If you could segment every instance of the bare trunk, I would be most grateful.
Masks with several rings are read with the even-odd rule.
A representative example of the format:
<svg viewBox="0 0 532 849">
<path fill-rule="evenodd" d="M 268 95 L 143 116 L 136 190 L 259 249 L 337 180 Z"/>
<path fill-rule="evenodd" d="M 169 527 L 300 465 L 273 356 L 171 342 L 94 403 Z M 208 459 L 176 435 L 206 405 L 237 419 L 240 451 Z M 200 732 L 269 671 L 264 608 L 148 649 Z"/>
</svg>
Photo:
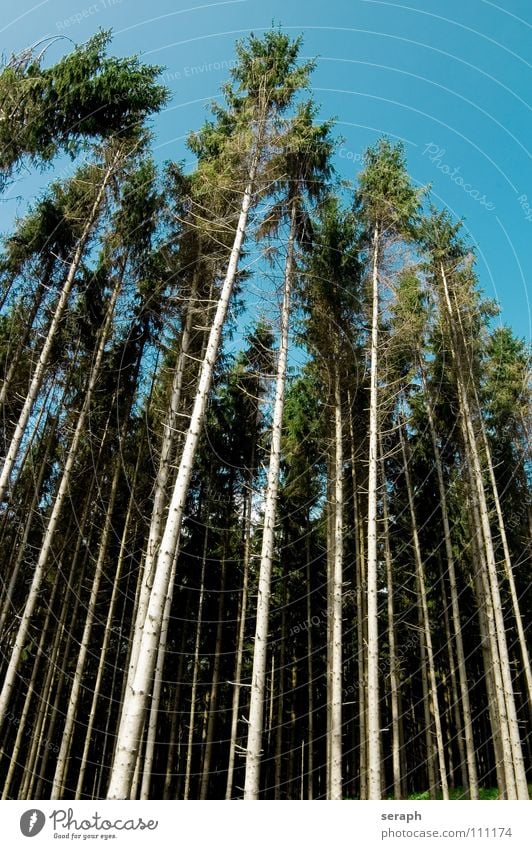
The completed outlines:
<svg viewBox="0 0 532 849">
<path fill-rule="evenodd" d="M 442 263 L 440 269 L 445 302 L 447 308 L 451 338 L 453 345 L 452 353 L 456 368 L 457 385 L 465 449 L 467 453 L 472 480 L 472 486 L 475 492 L 487 570 L 488 602 L 492 606 L 493 620 L 498 657 L 496 664 L 500 671 L 502 692 L 505 708 L 501 716 L 501 721 L 506 718 L 511 748 L 511 758 L 507 765 L 507 787 L 509 798 L 513 798 L 514 789 L 516 799 L 528 799 L 529 797 L 516 709 L 503 613 L 502 608 L 497 568 L 479 451 L 473 425 L 473 418 L 463 372 L 465 364 L 462 360 L 460 342 L 457 338 L 455 315 L 451 304 L 446 274 Z M 465 344 L 465 339 L 460 340 Z"/>
<path fill-rule="evenodd" d="M 205 576 L 209 530 L 207 525 L 205 532 L 202 560 L 198 606 L 194 654 L 193 667 L 193 675 L 191 691 L 191 703 L 189 717 L 189 722 L 186 763 L 184 798 L 186 801 L 189 797 L 191 780 L 192 764 L 193 743 L 195 724 L 196 702 L 197 686 L 199 671 L 199 659 L 202 621 L 203 615 L 204 590 Z"/>
<path fill-rule="evenodd" d="M 22 747 L 23 739 L 32 728 L 27 728 L 27 723 L 30 712 L 30 708 L 37 691 L 37 681 L 41 660 L 45 653 L 45 649 L 50 639 L 49 628 L 53 607 L 59 583 L 59 571 L 55 577 L 53 589 L 37 649 L 32 672 L 23 707 L 19 720 L 17 735 L 12 749 L 9 754 L 10 763 L 3 789 L 2 800 L 8 799 L 12 780 L 16 769 L 19 765 L 19 755 Z"/>
<path fill-rule="evenodd" d="M 105 321 L 102 328 L 82 407 L 79 414 L 52 511 L 47 525 L 24 612 L 19 627 L 15 644 L 13 648 L 0 697 L 0 728 L 7 709 L 15 682 L 19 663 L 39 594 L 45 570 L 48 564 L 53 541 L 63 506 L 69 490 L 71 478 L 80 443 L 91 406 L 93 393 L 99 376 L 105 347 L 109 333 L 117 297 L 120 289 L 121 281 L 118 280 L 109 303 Z"/>
<path fill-rule="evenodd" d="M 379 670 L 378 595 L 377 526 L 377 472 L 378 400 L 378 346 L 379 290 L 378 272 L 379 258 L 379 228 L 377 223 L 374 230 L 373 241 L 372 321 L 371 344 L 369 434 L 368 507 L 367 566 L 366 574 L 367 580 L 367 701 L 368 777 L 368 799 L 379 800 L 381 796 L 380 725 Z"/>
<path fill-rule="evenodd" d="M 13 594 L 21 567 L 24 561 L 24 558 L 27 553 L 27 546 L 30 533 L 35 516 L 35 511 L 39 500 L 41 496 L 41 488 L 48 463 L 52 440 L 54 435 L 54 429 L 56 422 L 56 418 L 52 417 L 49 424 L 49 432 L 44 453 L 34 485 L 34 489 L 27 516 L 21 540 L 18 546 L 17 555 L 10 577 L 0 616 L 0 636 L 2 636 L 7 615 L 11 612 Z"/>
<path fill-rule="evenodd" d="M 141 454 L 139 450 L 126 514 L 121 539 L 117 565 L 107 616 L 103 641 L 95 684 L 94 684 L 92 701 L 86 730 L 84 747 L 81 760 L 75 796 L 76 800 L 81 799 L 93 728 L 96 717 L 96 709 L 102 685 L 110 639 L 112 632 L 112 626 L 124 564 L 135 495 L 135 487 Z"/>
<path fill-rule="evenodd" d="M 310 540 L 310 517 L 307 515 L 306 542 L 306 571 L 307 591 L 306 600 L 307 630 L 307 672 L 308 680 L 307 684 L 308 690 L 308 741 L 307 748 L 308 752 L 307 787 L 307 799 L 312 801 L 314 794 L 314 702 L 314 691 L 312 645 L 312 638 L 310 624 L 312 620 L 311 585 L 311 563 Z M 303 772 L 302 774 L 302 795 L 303 793 Z"/>
<path fill-rule="evenodd" d="M 108 799 L 128 799 L 140 742 L 147 701 L 157 659 L 157 650 L 165 601 L 168 592 L 172 565 L 177 551 L 186 499 L 196 453 L 203 425 L 215 362 L 217 358 L 224 323 L 237 271 L 240 254 L 244 239 L 254 183 L 256 164 L 253 164 L 250 175 L 250 181 L 245 190 L 234 243 L 201 368 L 198 388 L 185 440 L 178 472 L 169 506 L 168 515 L 160 546 L 138 653 L 138 659 L 132 684 L 127 687 L 120 725 L 118 731 L 115 760 L 113 764 L 108 792 Z"/>
<path fill-rule="evenodd" d="M 390 694 L 392 721 L 392 764 L 394 799 L 399 800 L 403 798 L 400 754 L 401 747 L 399 699 L 399 673 L 397 661 L 396 646 L 394 599 L 393 572 L 389 535 L 389 518 L 385 471 L 382 444 L 380 444 L 382 485 L 383 493 L 384 548 L 386 571 L 387 594 L 388 632 L 390 672 Z"/>
<path fill-rule="evenodd" d="M 176 748 L 178 753 L 177 762 L 177 767 L 179 770 L 179 761 L 180 739 L 181 730 L 178 727 L 180 712 L 179 708 L 184 670 L 184 665 L 186 654 L 186 644 L 187 632 L 186 627 L 183 627 L 177 672 L 177 679 L 175 685 L 175 692 L 173 698 L 172 717 L 171 721 L 170 738 L 168 744 L 168 755 L 163 795 L 163 799 L 167 800 L 171 798 L 171 790 L 172 780 L 174 776 L 174 766 L 176 758 Z"/>
<path fill-rule="evenodd" d="M 250 472 L 247 492 L 244 505 L 244 540 L 242 589 L 240 599 L 238 629 L 232 703 L 230 747 L 225 800 L 231 800 L 233 791 L 234 769 L 238 730 L 238 715 L 240 703 L 241 678 L 248 598 L 249 569 L 251 550 L 251 536 L 252 506 L 253 488 L 252 490 L 253 472 L 255 461 L 255 439 L 252 446 L 250 465 Z"/>
<path fill-rule="evenodd" d="M 400 433 L 404 465 L 404 470 L 410 511 L 419 595 L 419 602 L 421 611 L 428 665 L 430 688 L 430 699 L 435 729 L 440 781 L 443 799 L 448 801 L 449 795 L 441 719 L 438 696 L 435 666 L 424 573 L 424 568 L 418 534 L 413 492 L 409 468 L 409 457 L 405 433 L 402 426 L 400 426 Z"/>
<path fill-rule="evenodd" d="M 342 593 L 343 571 L 343 441 L 342 412 L 339 371 L 336 365 L 335 372 L 334 410 L 335 415 L 334 456 L 334 549 L 333 572 L 331 576 L 331 634 L 332 638 L 331 675 L 331 764 L 329 796 L 332 800 L 342 800 Z"/>
<path fill-rule="evenodd" d="M 281 328 L 272 429 L 272 437 L 265 504 L 257 606 L 247 748 L 244 798 L 252 800 L 259 797 L 260 767 L 262 743 L 269 611 L 269 606 L 274 547 L 277 498 L 281 453 L 281 439 L 284 404 L 288 346 L 290 306 L 294 267 L 295 220 L 296 209 L 293 203 L 284 282 L 284 291 L 281 318 Z"/>
<path fill-rule="evenodd" d="M 200 801 L 208 798 L 210 768 L 214 736 L 215 723 L 217 715 L 221 655 L 222 649 L 222 636 L 225 595 L 226 571 L 225 559 L 222 559 L 221 567 L 222 573 L 218 609 L 218 617 L 215 644 L 215 654 L 213 668 L 212 681 L 209 702 L 209 716 L 207 726 L 205 749 L 200 790 Z"/>
<path fill-rule="evenodd" d="M 11 475 L 26 428 L 29 419 L 42 384 L 57 332 L 69 299 L 75 277 L 88 241 L 101 207 L 107 186 L 114 170 L 118 157 L 117 155 L 106 169 L 99 190 L 76 248 L 63 288 L 59 297 L 49 329 L 35 369 L 27 395 L 11 440 L 10 444 L 0 476 L 0 501 L 4 499 L 8 490 Z"/>
<path fill-rule="evenodd" d="M 475 745 L 473 737 L 472 721 L 464 646 L 463 642 L 456 575 L 449 519 L 448 515 L 447 498 L 440 452 L 439 448 L 432 407 L 430 401 L 427 396 L 426 407 L 437 473 L 440 506 L 442 514 L 447 568 L 451 597 L 453 631 L 457 654 L 457 661 L 464 727 L 468 780 L 470 799 L 475 800 L 479 798 Z M 425 377 L 422 373 L 424 388 L 427 393 Z"/>
<path fill-rule="evenodd" d="M 168 486 L 172 457 L 176 443 L 178 419 L 182 400 L 183 381 L 186 361 L 189 349 L 197 298 L 198 282 L 195 274 L 190 296 L 190 302 L 187 312 L 181 340 L 179 356 L 173 379 L 169 405 L 164 426 L 157 476 L 154 487 L 154 497 L 145 557 L 142 572 L 133 639 L 128 668 L 128 687 L 132 686 L 136 668 L 148 603 L 153 582 L 153 574 L 159 551 L 164 519 L 168 498 Z"/>
</svg>

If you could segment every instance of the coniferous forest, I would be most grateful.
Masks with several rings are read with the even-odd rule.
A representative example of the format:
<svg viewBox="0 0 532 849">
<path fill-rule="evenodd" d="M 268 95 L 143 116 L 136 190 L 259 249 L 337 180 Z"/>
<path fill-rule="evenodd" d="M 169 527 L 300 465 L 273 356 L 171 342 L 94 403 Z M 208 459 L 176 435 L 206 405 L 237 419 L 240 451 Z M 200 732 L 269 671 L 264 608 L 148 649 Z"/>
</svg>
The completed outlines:
<svg viewBox="0 0 532 849">
<path fill-rule="evenodd" d="M 301 41 L 277 28 L 239 40 L 226 86 L 187 140 L 194 167 L 154 161 L 153 117 L 169 102 L 158 68 L 135 58 L 116 58 L 105 31 L 53 62 L 43 44 L 10 58 L 0 70 L 0 172 L 3 191 L 23 168 L 51 174 L 47 187 L 2 237 L 0 260 L 1 473 L 0 478 L 0 785 L 3 799 L 527 799 L 532 778 L 532 672 L 526 643 L 531 619 L 530 352 L 480 290 L 474 252 L 463 226 L 410 177 L 403 146 L 383 137 L 370 147 L 347 185 L 333 169 L 339 134 L 312 95 L 313 62 L 301 59 Z M 68 164 L 61 174 L 51 168 L 58 157 Z"/>
</svg>

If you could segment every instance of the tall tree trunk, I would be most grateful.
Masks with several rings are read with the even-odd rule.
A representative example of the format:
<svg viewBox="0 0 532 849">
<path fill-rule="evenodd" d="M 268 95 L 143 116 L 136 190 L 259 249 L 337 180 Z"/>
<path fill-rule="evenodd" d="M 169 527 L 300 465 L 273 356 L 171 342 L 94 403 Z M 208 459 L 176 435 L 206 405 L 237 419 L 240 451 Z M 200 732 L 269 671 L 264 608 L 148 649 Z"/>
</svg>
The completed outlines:
<svg viewBox="0 0 532 849">
<path fill-rule="evenodd" d="M 154 487 L 154 497 L 145 556 L 140 578 L 140 590 L 135 621 L 137 626 L 133 629 L 131 649 L 128 668 L 128 687 L 132 686 L 137 664 L 141 638 L 153 581 L 153 574 L 158 555 L 163 527 L 164 515 L 168 500 L 168 486 L 172 457 L 175 450 L 178 420 L 182 401 L 184 372 L 190 344 L 198 289 L 198 281 L 196 273 L 193 279 L 187 312 L 182 334 L 178 359 L 173 378 L 169 404 L 164 425 L 157 475 Z"/>
<path fill-rule="evenodd" d="M 48 435 L 44 452 L 34 484 L 32 499 L 29 505 L 26 519 L 21 539 L 18 547 L 16 559 L 13 565 L 0 616 L 0 637 L 2 636 L 7 616 L 12 606 L 13 595 L 21 567 L 24 562 L 24 558 L 27 553 L 27 546 L 31 529 L 35 518 L 35 513 L 41 494 L 41 488 L 49 461 L 49 456 L 54 435 L 54 431 L 57 421 L 56 417 L 51 416 L 45 428 L 48 427 Z"/>
<path fill-rule="evenodd" d="M 215 641 L 215 651 L 209 705 L 209 713 L 205 745 L 205 749 L 200 789 L 200 801 L 208 798 L 210 768 L 214 738 L 214 732 L 218 706 L 218 696 L 221 658 L 222 654 L 223 621 L 225 597 L 226 573 L 225 553 L 221 563 L 221 582 L 217 618 L 217 625 Z"/>
<path fill-rule="evenodd" d="M 67 496 L 80 442 L 84 433 L 86 421 L 91 408 L 94 390 L 99 377 L 106 343 L 109 335 L 116 302 L 122 282 L 119 276 L 107 308 L 106 318 L 102 327 L 82 407 L 79 414 L 51 514 L 47 525 L 24 612 L 21 619 L 15 644 L 13 648 L 0 695 L 0 729 L 13 690 L 18 667 L 30 624 L 38 598 L 44 573 L 48 563 L 55 534 L 64 503 Z"/>
<path fill-rule="evenodd" d="M 311 580 L 310 517 L 307 513 L 306 532 L 306 575 L 307 591 L 306 595 L 307 639 L 308 714 L 307 775 L 307 799 L 311 801 L 314 797 L 314 695 L 312 636 L 310 625 L 312 621 L 312 600 L 311 596 L 312 588 Z"/>
<path fill-rule="evenodd" d="M 436 468 L 438 482 L 439 502 L 442 515 L 447 567 L 451 597 L 453 631 L 457 654 L 457 661 L 464 728 L 469 792 L 470 799 L 475 800 L 479 798 L 475 745 L 473 737 L 472 721 L 464 646 L 463 642 L 456 576 L 451 534 L 448 512 L 446 491 L 443 473 L 443 469 L 431 402 L 427 394 L 425 375 L 422 368 L 422 378 L 427 400 L 425 407 L 427 413 Z"/>
<path fill-rule="evenodd" d="M 180 727 L 178 730 L 178 722 L 180 714 L 179 707 L 183 681 L 184 667 L 186 652 L 187 630 L 185 626 L 182 631 L 181 643 L 173 703 L 170 736 L 168 746 L 168 755 L 163 795 L 164 800 L 172 799 L 171 792 L 172 780 L 174 776 L 174 765 L 176 761 L 176 749 L 179 753 L 180 745 Z M 179 769 L 179 757 L 177 757 L 177 769 Z M 173 798 L 178 798 L 176 794 Z"/>
<path fill-rule="evenodd" d="M 48 667 L 41 698 L 42 709 L 39 713 L 32 749 L 27 760 L 24 781 L 21 792 L 25 798 L 41 797 L 47 765 L 52 746 L 48 745 L 44 747 L 39 771 L 38 762 L 43 746 L 44 729 L 46 729 L 48 744 L 53 740 L 64 686 L 68 678 L 67 672 L 70 659 L 70 647 L 74 638 L 72 623 L 76 622 L 87 565 L 87 551 L 80 557 L 83 542 L 87 533 L 87 526 L 94 487 L 94 479 L 92 477 L 81 515 L 75 547 L 70 565 L 70 574 L 68 584 L 69 594 L 65 595 L 61 617 L 57 631 L 57 639 Z M 66 554 L 66 546 L 59 562 L 59 572 L 63 574 L 63 564 Z M 73 598 L 72 607 L 69 595 Z M 46 725 L 48 712 L 50 717 Z"/>
<path fill-rule="evenodd" d="M 515 799 L 529 799 L 516 709 L 506 635 L 494 549 L 480 461 L 465 389 L 459 375 L 458 380 L 459 395 L 461 406 L 465 445 L 470 458 L 472 481 L 475 491 L 487 571 L 487 586 L 494 619 L 494 634 L 496 642 L 498 661 L 494 659 L 500 671 L 502 694 L 505 705 L 502 722 L 506 720 L 512 753 L 508 767 L 513 773 L 513 780 L 507 775 L 507 786 L 509 798 L 513 798 L 513 786 L 515 786 Z"/>
<path fill-rule="evenodd" d="M 288 592 L 285 578 L 282 589 L 282 602 L 279 659 L 278 670 L 278 689 L 275 734 L 274 769 L 274 800 L 281 800 L 281 789 L 283 758 L 284 707 L 286 671 L 286 650 L 287 646 L 286 633 L 286 624 L 288 604 Z M 275 679 L 272 679 L 272 701 L 275 693 Z"/>
<path fill-rule="evenodd" d="M 79 240 L 52 318 L 31 382 L 26 398 L 13 434 L 0 476 L 0 502 L 4 499 L 8 490 L 11 475 L 26 428 L 29 419 L 42 384 L 49 359 L 62 318 L 65 311 L 79 266 L 89 238 L 99 214 L 108 184 L 114 172 L 119 157 L 118 153 L 106 168 L 96 197 Z"/>
<path fill-rule="evenodd" d="M 403 798 L 402 787 L 401 760 L 400 756 L 401 750 L 400 718 L 399 703 L 399 672 L 397 660 L 395 624 L 394 593 L 392 561 L 389 534 L 389 514 L 383 451 L 381 441 L 379 440 L 381 459 L 380 465 L 381 469 L 383 500 L 384 540 L 384 548 L 386 571 L 387 594 L 388 632 L 390 675 L 390 696 L 392 720 L 392 767 L 394 794 L 394 799 L 399 800 Z"/>
<path fill-rule="evenodd" d="M 448 726 L 449 730 L 446 737 L 450 742 L 448 748 L 450 785 L 453 789 L 456 785 L 452 763 L 453 748 L 452 739 L 456 739 L 459 753 L 459 763 L 461 779 L 461 786 L 468 789 L 470 799 L 471 793 L 469 787 L 469 776 L 465 744 L 464 723 L 460 710 L 461 702 L 458 690 L 454 647 L 454 642 L 451 633 L 447 595 L 443 574 L 441 578 L 441 594 L 442 598 L 447 652 L 449 665 L 450 689 L 446 680 Z M 453 735 L 453 717 L 455 733 Z"/>
<path fill-rule="evenodd" d="M 287 362 L 291 294 L 294 272 L 294 258 L 296 215 L 296 205 L 292 203 L 290 230 L 284 280 L 284 290 L 281 317 L 281 327 L 272 428 L 272 436 L 265 504 L 258 592 L 248 733 L 244 799 L 259 799 L 260 761 L 262 744 L 269 609 L 274 548 L 277 496 L 281 455 L 281 441 Z"/>
<path fill-rule="evenodd" d="M 359 490 L 357 480 L 357 460 L 353 421 L 352 402 L 349 396 L 349 414 L 351 453 L 351 467 L 353 498 L 353 516 L 355 536 L 355 575 L 356 599 L 358 692 L 359 696 L 358 708 L 359 712 L 359 765 L 360 783 L 359 792 L 361 801 L 366 799 L 368 787 L 367 764 L 367 681 L 366 656 L 367 635 L 366 596 L 364 531 L 359 502 Z"/>
<path fill-rule="evenodd" d="M 225 800 L 231 800 L 233 791 L 234 769 L 238 731 L 238 716 L 240 701 L 241 680 L 248 597 L 249 570 L 251 551 L 251 535 L 253 484 L 253 472 L 255 464 L 256 440 L 255 434 L 251 449 L 250 470 L 247 493 L 244 502 L 244 545 L 242 569 L 243 569 L 242 588 L 240 598 L 238 621 L 238 628 L 232 702 L 230 742 Z"/>
<path fill-rule="evenodd" d="M 85 741 L 81 759 L 75 796 L 76 800 L 81 799 L 90 746 L 92 739 L 92 733 L 96 716 L 97 703 L 100 696 L 103 680 L 112 630 L 112 626 L 125 559 L 129 532 L 135 500 L 135 488 L 142 450 L 142 443 L 138 452 L 136 465 L 131 484 L 130 494 L 121 539 L 116 571 L 114 578 L 112 591 L 108 609 L 96 680 L 93 689 L 93 694 L 85 736 Z"/>
<path fill-rule="evenodd" d="M 187 747 L 185 780 L 184 797 L 185 801 L 189 798 L 190 790 L 192 766 L 193 743 L 195 724 L 196 701 L 197 687 L 199 672 L 200 643 L 201 639 L 201 631 L 203 615 L 203 609 L 205 586 L 205 574 L 208 546 L 209 528 L 207 524 L 205 531 L 205 535 L 203 549 L 200 582 L 200 589 L 198 601 L 198 609 L 195 640 L 193 667 L 193 676 L 191 690 L 191 703 L 189 717 L 189 723 Z M 209 501 L 207 498 L 207 513 L 209 510 Z"/>
<path fill-rule="evenodd" d="M 343 428 L 339 370 L 337 364 L 335 368 L 334 405 L 334 552 L 332 576 L 330 576 L 332 609 L 330 609 L 332 646 L 331 659 L 331 746 L 331 760 L 329 798 L 336 800 L 342 800 L 342 593 L 343 571 Z"/>
<path fill-rule="evenodd" d="M 379 227 L 376 223 L 373 239 L 372 314 L 371 328 L 370 371 L 369 449 L 367 567 L 366 573 L 367 583 L 367 725 L 368 751 L 368 799 L 379 800 L 381 796 L 380 727 L 379 668 L 378 595 L 377 524 L 377 484 L 378 388 L 378 334 L 379 312 L 379 282 L 378 278 L 379 256 Z"/>
<path fill-rule="evenodd" d="M 172 567 L 178 545 L 188 489 L 204 420 L 214 367 L 217 358 L 223 327 L 236 277 L 239 259 L 245 235 L 249 210 L 251 203 L 257 165 L 256 155 L 251 166 L 249 182 L 245 189 L 235 238 L 201 368 L 198 387 L 184 444 L 176 480 L 169 506 L 167 519 L 159 550 L 138 652 L 138 659 L 132 684 L 127 687 L 120 725 L 118 730 L 116 752 L 111 774 L 108 795 L 108 799 L 128 799 L 140 742 L 148 695 L 157 659 L 157 649 L 165 601 L 167 595 Z"/>
<path fill-rule="evenodd" d="M 9 754 L 10 762 L 2 793 L 2 800 L 8 799 L 12 780 L 16 769 L 20 765 L 19 757 L 23 742 L 23 737 L 28 734 L 27 723 L 31 705 L 37 690 L 37 681 L 41 660 L 45 654 L 45 650 L 50 638 L 49 629 L 52 612 L 59 583 L 59 572 L 57 572 L 54 581 L 54 585 L 38 645 L 32 672 L 18 726 L 17 735 L 12 749 Z"/>
<path fill-rule="evenodd" d="M 441 262 L 440 271 L 452 345 L 452 352 L 455 368 L 465 450 L 468 456 L 473 486 L 475 490 L 486 561 L 487 571 L 488 594 L 492 605 L 502 690 L 506 709 L 502 715 L 506 717 L 512 753 L 508 766 L 513 775 L 507 775 L 507 788 L 510 799 L 515 788 L 515 798 L 524 799 L 529 798 L 512 679 L 496 562 L 479 451 L 473 425 L 473 417 L 470 405 L 464 373 L 466 365 L 462 349 L 466 347 L 464 339 L 457 336 L 457 324 L 455 312 L 452 308 L 445 268 Z M 474 378 L 470 373 L 470 382 Z"/>
<path fill-rule="evenodd" d="M 111 485 L 110 494 L 101 538 L 98 553 L 89 601 L 87 606 L 84 629 L 81 640 L 62 736 L 61 745 L 57 761 L 50 799 L 60 799 L 64 788 L 68 770 L 68 765 L 79 701 L 85 670 L 86 661 L 89 650 L 100 586 L 107 554 L 109 539 L 112 527 L 112 521 L 121 473 L 121 462 L 119 457 L 115 464 L 115 468 Z M 122 428 L 122 436 L 126 435 Z"/>
<path fill-rule="evenodd" d="M 407 438 L 402 425 L 399 426 L 404 466 L 404 470 L 410 511 L 419 596 L 419 603 L 421 608 L 429 675 L 431 703 L 436 737 L 436 746 L 438 758 L 440 782 L 444 801 L 449 799 L 449 793 L 441 717 L 439 705 L 434 657 L 426 591 L 424 570 L 418 533 L 413 491 L 409 468 L 410 459 L 407 444 Z"/>
<path fill-rule="evenodd" d="M 478 607 L 478 613 L 486 692 L 494 754 L 497 783 L 500 799 L 509 799 L 506 781 L 507 767 L 507 751 L 511 754 L 507 726 L 504 715 L 501 717 L 501 701 L 500 692 L 495 679 L 495 667 L 493 661 L 493 637 L 489 631 L 488 617 L 486 613 L 487 603 L 481 571 L 486 568 L 483 562 L 483 553 L 474 532 L 475 520 L 472 507 L 470 511 L 470 525 L 472 530 L 471 537 L 473 552 L 473 565 L 476 561 L 480 564 L 478 569 L 473 566 L 473 580 Z M 515 799 L 515 781 L 512 792 Z M 502 708 L 504 712 L 504 703 Z"/>
<path fill-rule="evenodd" d="M 489 478 L 498 521 L 498 528 L 503 548 L 506 571 L 506 576 L 509 586 L 517 632 L 521 658 L 526 685 L 529 712 L 532 712 L 532 672 L 525 633 L 514 576 L 510 553 L 508 545 L 504 520 L 492 461 L 490 448 L 482 418 L 480 418 L 481 433 Z"/>
<path fill-rule="evenodd" d="M 173 587 L 175 580 L 176 562 L 178 558 L 175 558 L 169 585 L 169 591 L 166 599 L 161 630 L 149 713 L 147 729 L 146 745 L 142 767 L 142 780 L 140 794 L 140 799 L 145 800 L 150 799 L 150 788 L 152 776 L 160 701 L 163 679 L 164 666 L 170 620 Z"/>
</svg>

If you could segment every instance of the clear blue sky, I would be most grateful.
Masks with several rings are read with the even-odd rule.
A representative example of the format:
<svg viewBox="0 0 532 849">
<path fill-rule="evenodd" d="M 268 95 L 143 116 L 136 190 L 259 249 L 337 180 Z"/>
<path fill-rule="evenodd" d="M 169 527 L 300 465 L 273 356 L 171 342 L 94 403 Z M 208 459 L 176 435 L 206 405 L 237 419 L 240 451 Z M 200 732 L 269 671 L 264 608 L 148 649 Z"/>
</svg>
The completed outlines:
<svg viewBox="0 0 532 849">
<path fill-rule="evenodd" d="M 345 142 L 338 152 L 336 166 L 343 177 L 354 178 L 363 149 L 382 134 L 405 141 L 410 173 L 421 184 L 432 182 L 434 202 L 465 218 L 471 241 L 477 246 L 479 275 L 486 295 L 498 299 L 502 308 L 501 319 L 527 340 L 531 339 L 532 179 L 530 144 L 532 137 L 532 5 L 530 0 L 404 0 L 269 0 L 228 0 L 219 3 L 184 0 L 3 0 L 1 31 L 3 54 L 9 54 L 52 34 L 64 35 L 76 42 L 85 41 L 97 28 L 114 29 L 113 51 L 122 55 L 136 52 L 167 69 L 163 77 L 174 98 L 156 122 L 156 153 L 158 160 L 187 158 L 184 139 L 188 130 L 199 126 L 205 114 L 205 104 L 217 94 L 234 54 L 234 39 L 280 22 L 292 34 L 304 34 L 304 55 L 319 57 L 312 84 L 324 116 L 335 116 Z M 16 208 L 20 209 L 35 184 L 23 181 L 16 187 L 22 199 L 2 205 L 3 229 Z M 68 48 L 68 42 L 59 41 L 48 52 L 55 59 Z"/>
</svg>

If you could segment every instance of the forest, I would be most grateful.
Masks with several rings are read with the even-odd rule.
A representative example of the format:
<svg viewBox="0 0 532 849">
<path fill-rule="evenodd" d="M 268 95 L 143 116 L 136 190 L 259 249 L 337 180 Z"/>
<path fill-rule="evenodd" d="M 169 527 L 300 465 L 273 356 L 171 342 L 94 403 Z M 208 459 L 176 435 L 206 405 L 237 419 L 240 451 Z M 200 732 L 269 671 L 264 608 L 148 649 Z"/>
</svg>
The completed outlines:
<svg viewBox="0 0 532 849">
<path fill-rule="evenodd" d="M 101 31 L 54 62 L 47 43 L 12 56 L 0 68 L 0 190 L 4 192 L 24 170 L 51 175 L 46 187 L 0 238 L 1 471 L 0 476 L 0 786 L 3 799 L 528 799 L 532 780 L 532 674 L 527 643 L 531 618 L 530 349 L 501 319 L 497 304 L 483 295 L 467 229 L 412 179 L 402 144 L 382 136 L 347 183 L 333 167 L 341 137 L 312 94 L 313 61 L 301 60 L 302 41 L 275 28 L 237 41 L 227 83 L 187 142 L 192 164 L 155 161 L 153 119 L 170 101 L 158 67 L 112 54 L 110 33 Z"/>
</svg>

